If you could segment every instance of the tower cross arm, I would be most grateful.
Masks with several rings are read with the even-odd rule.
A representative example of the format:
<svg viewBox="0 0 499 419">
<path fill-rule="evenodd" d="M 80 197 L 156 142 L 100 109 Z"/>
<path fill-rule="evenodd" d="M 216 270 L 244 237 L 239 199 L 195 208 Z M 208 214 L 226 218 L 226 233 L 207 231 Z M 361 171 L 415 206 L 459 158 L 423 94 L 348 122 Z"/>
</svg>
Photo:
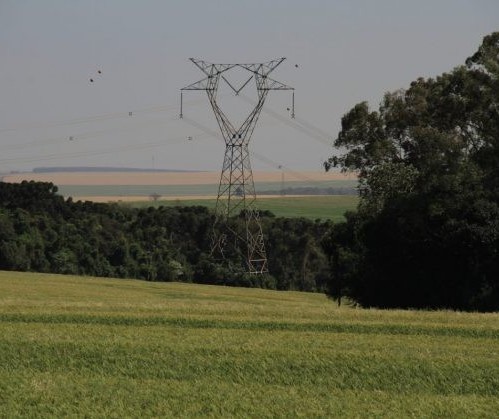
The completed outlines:
<svg viewBox="0 0 499 419">
<path fill-rule="evenodd" d="M 258 84 L 258 90 L 294 90 L 294 88 L 290 86 L 284 84 L 268 77 L 265 77 L 262 81 L 262 82 Z"/>
<path fill-rule="evenodd" d="M 211 63 L 201 60 L 193 58 L 189 58 L 202 72 L 208 76 L 211 76 L 223 73 L 238 65 L 239 64 L 215 64 Z"/>
<path fill-rule="evenodd" d="M 207 77 L 203 79 L 184 87 L 180 89 L 183 90 L 212 90 L 215 88 L 212 86 L 210 86 L 210 79 L 211 78 Z"/>
<path fill-rule="evenodd" d="M 249 71 L 262 76 L 266 76 L 276 69 L 275 68 L 279 66 L 286 58 L 281 58 L 277 59 L 267 62 L 263 63 L 247 64 L 239 64 L 240 67 L 244 68 Z"/>
</svg>

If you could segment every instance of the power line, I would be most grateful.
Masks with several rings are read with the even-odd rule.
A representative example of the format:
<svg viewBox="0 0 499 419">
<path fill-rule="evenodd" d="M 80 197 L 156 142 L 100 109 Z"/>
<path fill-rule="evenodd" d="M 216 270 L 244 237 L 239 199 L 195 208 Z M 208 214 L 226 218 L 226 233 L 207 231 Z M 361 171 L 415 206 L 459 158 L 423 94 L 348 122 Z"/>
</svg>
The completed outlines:
<svg viewBox="0 0 499 419">
<path fill-rule="evenodd" d="M 51 145 L 64 144 L 71 140 L 78 142 L 109 134 L 125 131 L 138 130 L 147 127 L 155 126 L 177 120 L 177 117 L 168 118 L 167 120 L 138 122 L 137 116 L 143 116 L 156 113 L 172 113 L 177 110 L 177 105 L 157 105 L 126 112 L 115 112 L 46 123 L 33 123 L 21 124 L 14 127 L 0 129 L 0 133 L 17 132 L 28 129 L 60 127 L 99 122 L 104 122 L 116 119 L 133 122 L 133 126 L 115 127 L 91 131 L 87 131 L 82 133 L 72 132 L 68 135 L 51 137 L 44 139 L 39 139 L 20 143 L 2 145 L 2 151 L 12 151 L 37 148 Z M 271 116 L 276 120 L 304 134 L 308 137 L 325 144 L 330 145 L 330 141 L 327 140 L 328 134 L 319 128 L 301 118 L 291 120 L 268 108 L 263 108 L 263 112 Z M 16 163 L 40 161 L 49 159 L 82 157 L 103 154 L 111 154 L 111 150 L 52 154 L 44 156 L 17 158 L 8 158 L 0 159 L 2 163 L 7 162 Z M 271 167 L 283 167 L 294 176 L 308 182 L 318 182 L 298 172 L 294 171 L 288 167 L 256 152 L 250 152 L 252 156 Z M 218 139 L 220 135 L 189 118 L 185 118 L 189 123 L 209 135 Z M 187 104 L 195 106 L 202 104 L 205 99 L 187 100 Z M 112 152 L 123 152 L 128 148 L 114 147 Z M 245 100 L 254 105 L 254 101 L 244 95 L 240 95 Z M 138 145 L 134 150 L 149 148 L 149 145 Z M 135 117 L 130 118 L 130 113 Z"/>
<path fill-rule="evenodd" d="M 331 146 L 331 141 L 328 139 L 329 135 L 320 129 L 309 123 L 300 118 L 296 118 L 291 120 L 272 110 L 264 107 L 263 112 L 269 115 L 283 123 L 288 126 L 296 130 L 321 143 L 326 145 Z M 253 100 L 244 95 L 240 95 L 242 99 L 249 103 L 254 104 Z"/>
<path fill-rule="evenodd" d="M 133 109 L 125 111 L 106 113 L 84 117 L 50 122 L 36 122 L 22 123 L 15 126 L 0 129 L 0 132 L 12 132 L 31 129 L 49 128 L 82 124 L 94 122 L 99 122 L 117 119 L 128 119 L 130 116 L 130 111 L 134 116 L 155 113 L 173 111 L 177 112 L 177 105 L 157 105 L 139 109 Z M 198 99 L 187 102 L 191 105 L 196 106 L 202 104 L 205 100 Z"/>
<path fill-rule="evenodd" d="M 80 133 L 74 132 L 69 138 L 67 135 L 47 138 L 40 140 L 40 139 L 22 143 L 8 144 L 2 146 L 2 151 L 8 151 L 28 149 L 46 146 L 52 144 L 56 144 L 67 143 L 69 141 L 81 142 L 83 140 L 89 139 L 112 133 L 118 133 L 124 131 L 129 132 L 137 130 L 141 130 L 144 126 L 152 126 L 161 125 L 166 122 L 174 120 L 174 118 L 164 119 L 154 121 L 147 121 L 137 124 L 136 122 L 132 127 L 128 126 L 116 127 Z"/>
<path fill-rule="evenodd" d="M 282 163 L 276 161 L 260 153 L 254 151 L 250 151 L 251 156 L 270 167 L 275 168 L 273 169 L 279 168 L 284 169 L 284 172 L 290 174 L 299 179 L 315 186 L 319 185 L 320 182 L 292 169 L 288 166 Z M 224 142 L 224 140 L 220 137 L 219 133 L 200 123 L 189 118 L 184 116 L 184 121 L 198 129 L 202 131 L 210 137 Z"/>
<path fill-rule="evenodd" d="M 328 140 L 328 144 L 331 144 L 330 137 L 331 139 L 331 134 L 312 124 L 300 117 L 296 118 L 295 117 L 295 122 L 302 125 L 308 129 L 314 131 L 319 135 L 323 137 Z"/>
<path fill-rule="evenodd" d="M 183 143 L 185 140 L 185 136 L 168 139 L 168 142 L 163 141 L 159 142 L 150 142 L 137 145 L 130 145 L 105 149 L 90 151 L 84 151 L 65 153 L 53 153 L 42 156 L 22 158 L 14 158 L 0 159 L 0 163 L 10 163 L 14 162 L 19 163 L 29 163 L 41 161 L 64 159 L 73 158 L 113 154 L 135 150 L 154 148 Z"/>
</svg>

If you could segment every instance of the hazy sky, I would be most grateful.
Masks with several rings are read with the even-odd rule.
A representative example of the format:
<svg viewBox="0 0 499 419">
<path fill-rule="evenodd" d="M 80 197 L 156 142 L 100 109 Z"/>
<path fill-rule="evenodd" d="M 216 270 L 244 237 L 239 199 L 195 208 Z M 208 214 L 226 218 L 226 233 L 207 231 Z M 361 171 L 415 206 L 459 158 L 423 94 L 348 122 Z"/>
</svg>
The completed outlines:
<svg viewBox="0 0 499 419">
<path fill-rule="evenodd" d="M 203 75 L 187 58 L 193 57 L 216 63 L 263 62 L 279 57 L 288 57 L 273 73 L 273 78 L 296 88 L 296 120 L 291 120 L 287 109 L 292 101 L 290 92 L 271 91 L 250 143 L 253 169 L 274 170 L 280 165 L 291 170 L 321 170 L 321 162 L 332 154 L 331 141 L 338 132 L 342 115 L 358 102 L 366 100 L 376 108 L 385 92 L 406 87 L 414 78 L 436 76 L 463 63 L 477 48 L 486 34 L 499 29 L 499 0 L 268 0 L 264 1 L 166 0 L 0 0 L 0 172 L 44 166 L 117 166 L 178 169 L 219 170 L 223 159 L 224 146 L 205 92 L 190 92 L 184 95 L 184 120 L 178 119 L 180 88 L 201 79 Z M 220 91 L 220 104 L 235 121 L 251 109 L 247 99 L 232 97 L 226 88 Z M 248 96 L 254 96 L 254 84 L 244 89 Z"/>
</svg>

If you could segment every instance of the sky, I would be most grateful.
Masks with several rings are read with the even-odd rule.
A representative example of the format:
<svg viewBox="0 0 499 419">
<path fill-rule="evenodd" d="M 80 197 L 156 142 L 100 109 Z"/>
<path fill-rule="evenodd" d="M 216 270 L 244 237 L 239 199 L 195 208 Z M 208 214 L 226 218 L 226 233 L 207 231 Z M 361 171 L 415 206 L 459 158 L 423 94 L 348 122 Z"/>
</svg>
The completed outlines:
<svg viewBox="0 0 499 419">
<path fill-rule="evenodd" d="M 417 77 L 434 77 L 461 64 L 476 51 L 484 36 L 499 29 L 499 0 L 249 0 L 0 0 L 0 173 L 31 170 L 36 167 L 63 166 L 123 167 L 190 170 L 221 170 L 225 147 L 205 91 L 184 92 L 183 119 L 179 119 L 180 89 L 203 78 L 201 71 L 188 59 L 192 57 L 214 63 L 260 63 L 283 57 L 287 58 L 272 74 L 272 78 L 295 88 L 295 120 L 290 116 L 291 94 L 288 90 L 270 92 L 250 142 L 253 170 L 321 170 L 321 163 L 337 151 L 331 146 L 341 126 L 341 117 L 356 103 L 367 100 L 372 108 L 377 108 L 385 92 L 407 87 Z M 250 112 L 257 87 L 249 83 L 240 96 L 234 97 L 229 88 L 221 85 L 218 98 L 222 109 L 236 125 Z"/>
</svg>

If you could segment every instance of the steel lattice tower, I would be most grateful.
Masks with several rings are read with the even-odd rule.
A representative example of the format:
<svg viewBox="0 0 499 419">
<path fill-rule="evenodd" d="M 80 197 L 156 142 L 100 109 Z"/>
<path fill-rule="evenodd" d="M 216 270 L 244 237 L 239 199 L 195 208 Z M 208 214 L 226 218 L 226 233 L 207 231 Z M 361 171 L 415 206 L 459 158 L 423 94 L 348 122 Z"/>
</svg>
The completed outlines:
<svg viewBox="0 0 499 419">
<path fill-rule="evenodd" d="M 203 72 L 206 77 L 181 89 L 181 106 L 180 115 L 182 119 L 182 92 L 189 90 L 204 90 L 207 94 L 226 145 L 216 204 L 216 219 L 214 227 L 218 224 L 224 226 L 218 234 L 214 228 L 212 246 L 212 253 L 217 253 L 223 257 L 227 241 L 233 239 L 237 243 L 242 244 L 241 248 L 245 253 L 248 272 L 255 274 L 268 273 L 267 259 L 262 229 L 259 219 L 259 213 L 255 206 L 256 196 L 250 160 L 248 145 L 266 98 L 270 90 L 295 90 L 267 76 L 286 59 L 282 58 L 263 63 L 241 64 L 215 64 L 191 58 L 190 60 Z M 255 82 L 257 91 L 257 103 L 238 129 L 228 119 L 217 103 L 217 93 L 220 80 L 224 80 L 237 96 L 249 83 L 253 78 Z M 226 77 L 228 71 L 235 68 L 242 68 L 250 73 L 249 78 L 239 86 L 233 86 Z M 237 227 L 229 222 L 231 216 L 244 214 L 245 231 L 238 231 Z M 290 116 L 294 117 L 294 93 L 293 91 L 292 112 Z"/>
</svg>

